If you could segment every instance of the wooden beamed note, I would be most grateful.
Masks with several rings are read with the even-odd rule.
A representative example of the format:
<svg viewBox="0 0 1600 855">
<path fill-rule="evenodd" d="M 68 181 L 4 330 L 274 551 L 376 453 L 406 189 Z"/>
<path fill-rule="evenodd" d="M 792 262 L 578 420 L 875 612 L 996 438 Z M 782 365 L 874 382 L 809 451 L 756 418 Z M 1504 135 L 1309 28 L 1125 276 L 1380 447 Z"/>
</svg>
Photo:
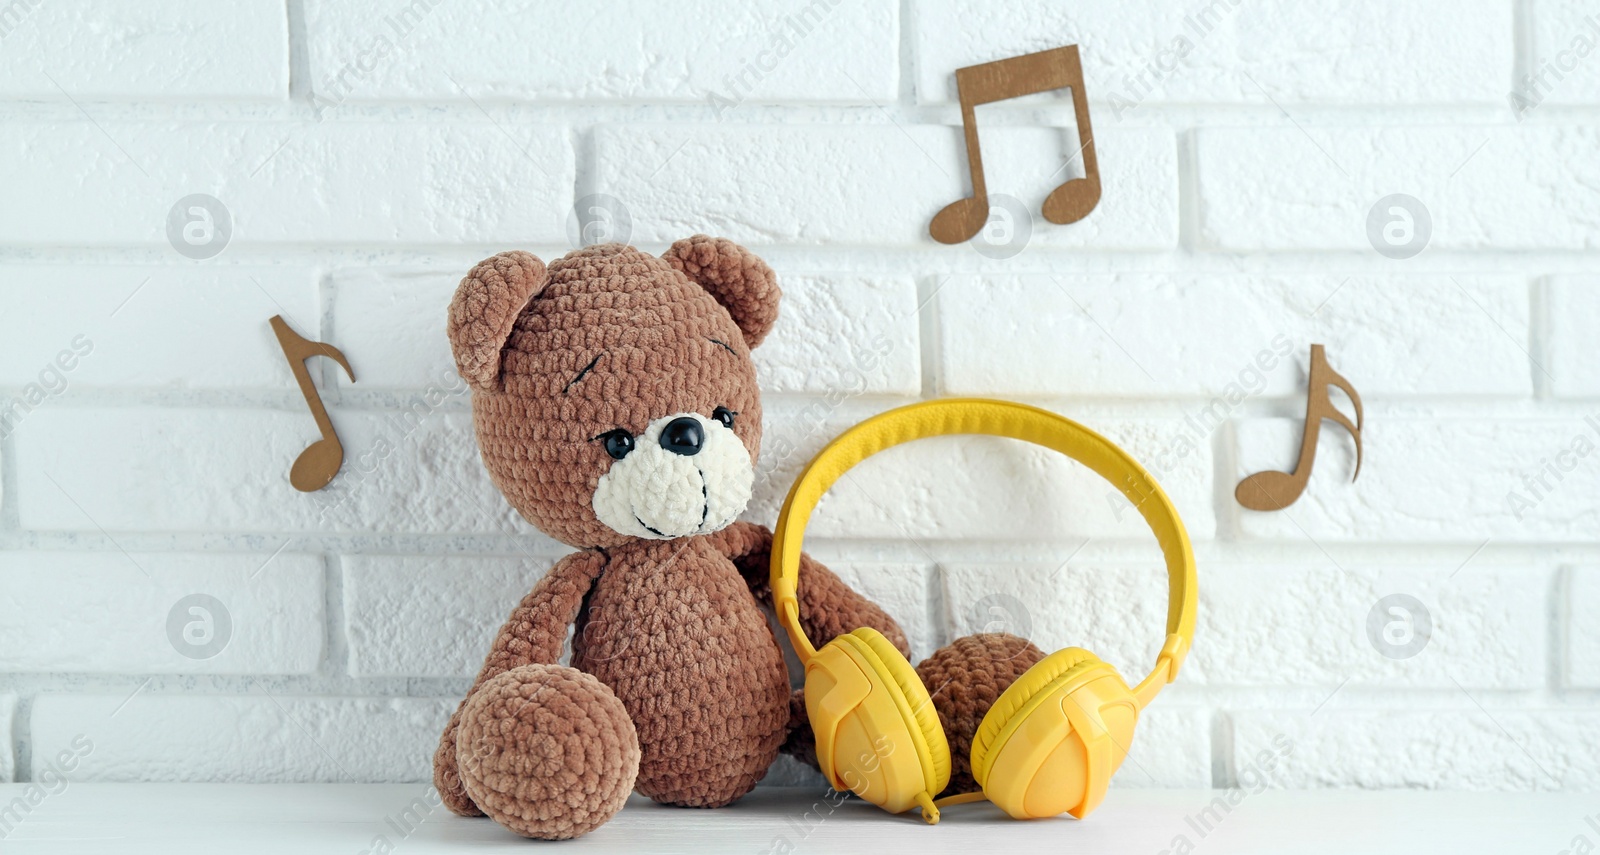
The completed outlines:
<svg viewBox="0 0 1600 855">
<path fill-rule="evenodd" d="M 1080 220 L 1089 214 L 1101 198 L 1101 185 L 1078 46 L 1068 46 L 958 69 L 955 73 L 961 110 L 973 195 L 949 204 L 935 215 L 928 228 L 933 239 L 951 245 L 969 240 L 981 230 L 989 215 L 989 202 L 975 116 L 976 106 L 1062 88 L 1071 88 L 1079 143 L 1085 167 L 1085 177 L 1070 179 L 1053 190 L 1042 205 L 1042 214 L 1051 223 L 1066 224 Z"/>
</svg>

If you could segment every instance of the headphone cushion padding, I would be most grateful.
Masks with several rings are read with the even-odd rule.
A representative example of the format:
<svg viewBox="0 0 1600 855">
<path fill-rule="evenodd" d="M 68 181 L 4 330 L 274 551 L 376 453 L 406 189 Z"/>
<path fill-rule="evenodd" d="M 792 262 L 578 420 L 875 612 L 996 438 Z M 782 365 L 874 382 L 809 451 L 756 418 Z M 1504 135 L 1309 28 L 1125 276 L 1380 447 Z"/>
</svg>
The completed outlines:
<svg viewBox="0 0 1600 855">
<path fill-rule="evenodd" d="M 1012 716 L 1025 706 L 1030 698 L 1047 689 L 1061 678 L 1101 661 L 1094 654 L 1082 648 L 1068 647 L 1051 654 L 1036 664 L 1012 683 L 990 708 L 973 737 L 971 755 L 973 773 L 979 784 L 983 784 L 986 755 L 998 747 L 995 743 Z"/>
<path fill-rule="evenodd" d="M 878 631 L 869 627 L 862 627 L 849 634 L 865 643 L 881 664 L 882 672 L 899 690 L 913 713 L 916 727 L 922 736 L 932 762 L 933 779 L 927 782 L 929 795 L 938 795 L 948 783 L 951 769 L 950 751 L 937 711 L 927 690 L 920 678 L 901 652 Z"/>
</svg>

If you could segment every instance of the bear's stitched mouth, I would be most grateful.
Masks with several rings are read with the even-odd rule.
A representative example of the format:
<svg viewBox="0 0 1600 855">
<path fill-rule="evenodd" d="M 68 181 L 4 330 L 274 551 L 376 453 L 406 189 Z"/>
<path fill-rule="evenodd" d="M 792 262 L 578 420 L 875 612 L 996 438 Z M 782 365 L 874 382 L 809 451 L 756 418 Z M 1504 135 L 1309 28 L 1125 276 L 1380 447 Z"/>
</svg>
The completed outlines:
<svg viewBox="0 0 1600 855">
<path fill-rule="evenodd" d="M 704 471 L 697 466 L 696 471 L 702 481 L 702 495 L 703 503 L 702 518 L 696 531 L 703 531 L 709 511 L 709 500 L 707 482 Z"/>
<path fill-rule="evenodd" d="M 665 538 L 670 538 L 671 536 L 643 522 L 638 516 L 636 512 L 633 513 L 635 519 L 643 528 L 660 537 Z"/>
<path fill-rule="evenodd" d="M 709 515 L 709 496 L 707 480 L 703 471 L 699 467 L 695 467 L 697 473 L 700 477 L 702 482 L 702 517 L 698 525 L 690 531 L 679 535 L 670 535 L 644 522 L 639 516 L 636 509 L 630 507 L 630 511 L 639 525 L 656 536 L 667 539 L 672 539 L 702 533 L 706 530 L 705 525 Z"/>
</svg>

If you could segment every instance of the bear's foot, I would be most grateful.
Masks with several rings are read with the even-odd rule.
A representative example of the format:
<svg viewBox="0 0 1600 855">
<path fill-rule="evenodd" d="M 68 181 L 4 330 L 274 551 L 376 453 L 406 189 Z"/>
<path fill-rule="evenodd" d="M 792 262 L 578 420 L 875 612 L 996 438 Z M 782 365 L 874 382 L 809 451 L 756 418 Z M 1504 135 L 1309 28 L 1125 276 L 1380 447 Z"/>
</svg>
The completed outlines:
<svg viewBox="0 0 1600 855">
<path fill-rule="evenodd" d="M 980 790 L 971 774 L 970 754 L 973 737 L 984 717 L 997 699 L 1015 680 L 1044 657 L 1044 653 L 1027 640 L 1006 633 L 987 633 L 963 637 L 940 649 L 915 668 L 930 695 L 944 730 L 951 753 L 951 774 L 949 784 L 941 795 L 950 795 Z"/>
<path fill-rule="evenodd" d="M 509 829 L 528 838 L 565 839 L 581 836 L 605 823 L 622 807 L 634 785 L 641 757 L 636 731 L 621 701 L 599 680 L 575 669 L 551 665 L 528 665 L 505 672 L 482 684 L 464 703 L 456 744 L 460 782 L 477 808 Z"/>
</svg>

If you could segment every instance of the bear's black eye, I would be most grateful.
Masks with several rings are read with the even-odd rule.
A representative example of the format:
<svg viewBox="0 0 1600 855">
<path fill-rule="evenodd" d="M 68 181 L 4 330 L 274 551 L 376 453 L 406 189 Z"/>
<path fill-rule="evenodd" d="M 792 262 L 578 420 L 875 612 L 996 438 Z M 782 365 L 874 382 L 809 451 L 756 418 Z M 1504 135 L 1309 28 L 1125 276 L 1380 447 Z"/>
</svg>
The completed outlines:
<svg viewBox="0 0 1600 855">
<path fill-rule="evenodd" d="M 619 428 L 600 435 L 595 439 L 601 439 L 606 451 L 613 459 L 621 460 L 634 449 L 634 436 L 624 429 Z"/>
<path fill-rule="evenodd" d="M 720 406 L 715 408 L 712 414 L 712 418 L 726 427 L 732 429 L 734 423 L 734 419 L 737 413 L 725 407 Z"/>
</svg>

